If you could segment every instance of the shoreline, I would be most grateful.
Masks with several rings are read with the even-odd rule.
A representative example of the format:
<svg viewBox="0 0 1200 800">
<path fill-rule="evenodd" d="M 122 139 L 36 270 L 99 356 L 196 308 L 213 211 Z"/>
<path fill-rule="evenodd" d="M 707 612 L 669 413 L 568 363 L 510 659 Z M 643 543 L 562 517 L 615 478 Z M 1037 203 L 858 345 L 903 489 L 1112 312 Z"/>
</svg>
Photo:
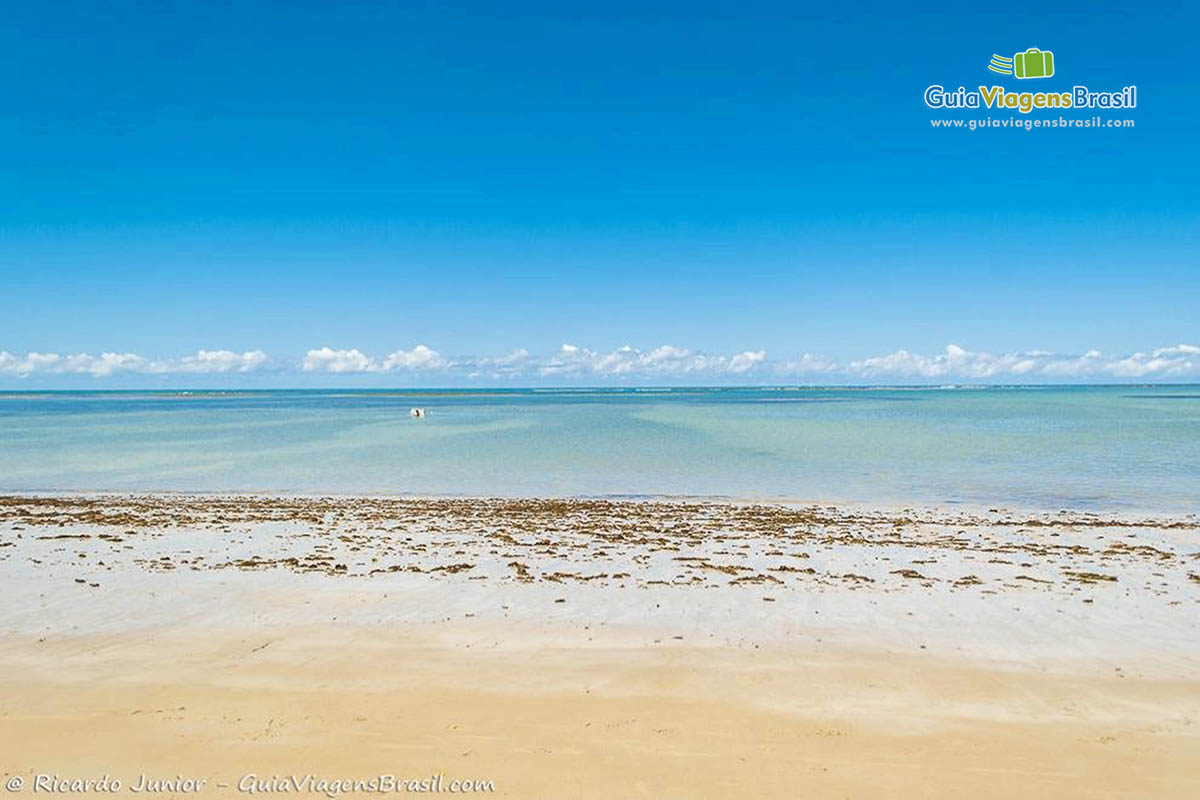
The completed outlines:
<svg viewBox="0 0 1200 800">
<path fill-rule="evenodd" d="M 354 597 L 364 610 L 343 609 L 369 626 L 385 620 L 437 622 L 443 610 L 507 624 L 561 621 L 654 628 L 664 621 L 691 640 L 702 635 L 715 641 L 881 643 L 899 652 L 919 645 L 944 654 L 957 649 L 994 659 L 1062 663 L 1140 652 L 1170 672 L 1188 671 L 1200 663 L 1200 624 L 1191 618 L 1200 598 L 1200 520 L 1185 518 L 1128 519 L 1088 514 L 969 513 L 958 511 L 862 511 L 831 506 L 788 506 L 721 502 L 534 499 L 437 499 L 190 494 L 186 495 L 0 496 L 0 575 L 17 601 L 0 610 L 0 626 L 11 632 L 30 631 L 43 624 L 45 593 L 53 586 L 89 605 L 53 612 L 77 627 L 172 623 L 171 608 L 145 598 L 169 586 L 179 605 L 202 608 L 216 586 L 251 603 L 260 596 L 307 594 L 317 609 L 345 606 L 344 597 Z M 378 601 L 390 591 L 418 600 L 396 606 Z M 294 609 L 277 622 L 300 625 L 311 621 Z"/>
<path fill-rule="evenodd" d="M 0 742 L 3 777 L 115 775 L 130 786 L 139 776 L 208 779 L 205 796 L 236 796 L 240 776 L 302 774 L 351 779 L 383 774 L 493 780 L 497 797 L 720 797 L 973 796 L 1112 797 L 1192 797 L 1200 790 L 1200 523 L 1190 517 L 1125 520 L 1088 515 L 883 511 L 690 501 L 142 495 L 0 496 Z"/>
<path fill-rule="evenodd" d="M 1200 509 L 1141 508 L 1127 503 L 1114 503 L 1107 507 L 1090 508 L 1061 506 L 1053 508 L 1009 502 L 898 501 L 777 496 L 659 493 L 543 494 L 509 494 L 372 491 L 317 491 L 257 488 L 230 490 L 137 489 L 0 489 L 0 503 L 10 499 L 36 501 L 40 499 L 106 501 L 169 499 L 275 501 L 300 500 L 430 502 L 583 502 L 646 504 L 679 504 L 721 506 L 754 506 L 787 510 L 827 510 L 864 515 L 936 514 L 994 518 L 997 514 L 1047 520 L 1054 518 L 1071 520 L 1096 519 L 1121 524 L 1144 524 L 1150 527 L 1174 526 L 1200 528 Z"/>
</svg>

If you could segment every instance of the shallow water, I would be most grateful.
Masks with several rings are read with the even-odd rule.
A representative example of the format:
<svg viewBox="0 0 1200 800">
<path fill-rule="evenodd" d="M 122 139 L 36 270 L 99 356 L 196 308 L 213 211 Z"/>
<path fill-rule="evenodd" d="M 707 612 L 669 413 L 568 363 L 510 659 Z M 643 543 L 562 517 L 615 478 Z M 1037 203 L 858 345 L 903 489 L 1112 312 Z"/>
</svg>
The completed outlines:
<svg viewBox="0 0 1200 800">
<path fill-rule="evenodd" d="M 677 494 L 870 503 L 994 504 L 1051 509 L 1200 511 L 1200 386 L 953 389 L 776 389 L 335 391 L 0 393 L 0 490 L 256 490 L 494 495 L 644 495 Z M 424 420 L 408 417 L 414 405 L 429 410 Z"/>
</svg>

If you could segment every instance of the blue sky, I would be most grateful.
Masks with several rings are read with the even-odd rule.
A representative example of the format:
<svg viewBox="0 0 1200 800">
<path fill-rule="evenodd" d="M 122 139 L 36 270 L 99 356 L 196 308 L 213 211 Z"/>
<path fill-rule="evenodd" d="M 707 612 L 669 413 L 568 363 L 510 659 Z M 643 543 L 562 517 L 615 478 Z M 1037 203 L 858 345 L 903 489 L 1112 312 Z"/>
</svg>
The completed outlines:
<svg viewBox="0 0 1200 800">
<path fill-rule="evenodd" d="M 729 382 L 1179 379 L 1200 377 L 1198 209 L 1196 6 L 1168 3 L 1134 9 L 1063 3 L 1033 15 L 1006 5 L 967 14 L 952 5 L 869 4 L 814 12 L 794 3 L 180 3 L 26 4 L 5 10 L 0 78 L 0 266 L 5 297 L 0 323 L 0 386 L 469 384 L 503 382 Z M 934 112 L 921 99 L 930 83 L 1028 90 L 1138 86 L 1138 108 L 1105 116 L 1135 119 L 1134 129 L 934 131 L 931 118 L 1018 117 L 1010 112 Z M 1021 82 L 986 72 L 989 57 L 1035 46 L 1055 51 L 1057 76 Z"/>
</svg>

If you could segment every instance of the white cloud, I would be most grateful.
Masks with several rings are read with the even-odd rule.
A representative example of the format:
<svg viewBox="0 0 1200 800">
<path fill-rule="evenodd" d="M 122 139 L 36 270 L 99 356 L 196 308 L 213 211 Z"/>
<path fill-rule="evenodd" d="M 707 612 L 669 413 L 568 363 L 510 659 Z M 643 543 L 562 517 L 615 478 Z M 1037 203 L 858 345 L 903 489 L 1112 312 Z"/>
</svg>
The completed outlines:
<svg viewBox="0 0 1200 800">
<path fill-rule="evenodd" d="M 1159 375 L 1166 377 L 1180 376 L 1195 372 L 1200 365 L 1200 348 L 1194 346 L 1182 345 L 1157 349 L 1148 355 L 1140 352 L 1115 361 L 1108 366 L 1109 371 L 1114 377 L 1127 378 L 1138 378 Z"/>
<path fill-rule="evenodd" d="M 469 357 L 457 360 L 454 365 L 464 370 L 469 378 L 476 379 L 486 378 L 501 379 L 509 379 L 521 376 L 529 371 L 532 360 L 532 354 L 527 349 L 519 348 L 499 357 Z"/>
<path fill-rule="evenodd" d="M 1036 358 L 1027 354 L 1012 354 L 997 356 L 986 353 L 971 352 L 951 343 L 943 352 L 934 356 L 926 356 L 899 350 L 887 355 L 850 362 L 849 372 L 865 377 L 884 376 L 896 376 L 910 378 L 940 379 L 950 377 L 969 379 L 990 379 L 1004 374 L 1015 375 L 1026 374 L 1037 366 Z"/>
<path fill-rule="evenodd" d="M 670 345 L 663 345 L 648 351 L 642 351 L 627 345 L 607 353 L 600 353 L 565 343 L 556 354 L 542 361 L 538 368 L 538 374 L 546 376 L 653 377 L 715 376 L 746 373 L 766 360 L 766 351 L 748 351 L 731 356 L 711 355 Z"/>
<path fill-rule="evenodd" d="M 1192 345 L 1182 344 L 1158 349 L 1153 352 L 1154 357 L 1173 356 L 1200 356 L 1200 347 Z"/>
<path fill-rule="evenodd" d="M 152 371 L 170 373 L 204 373 L 251 372 L 265 365 L 269 360 L 267 354 L 260 350 L 247 351 L 241 354 L 225 350 L 200 350 L 194 355 L 171 361 L 151 362 Z"/>
<path fill-rule="evenodd" d="M 852 376 L 869 379 L 886 378 L 944 380 L 1021 380 L 1025 382 L 1114 379 L 1151 379 L 1200 377 L 1200 348 L 1185 344 L 1157 349 L 1149 354 L 1138 352 L 1125 356 L 1107 355 L 1097 350 L 1090 350 L 1080 355 L 1062 355 L 1040 350 L 1005 354 L 973 352 L 953 344 L 937 355 L 926 356 L 899 350 L 887 355 L 850 362 L 847 372 Z"/>
<path fill-rule="evenodd" d="M 31 352 L 22 357 L 0 350 L 0 374 L 21 377 L 32 375 L 91 375 L 95 377 L 106 377 L 118 374 L 205 374 L 254 371 L 266 364 L 269 358 L 263 351 L 257 350 L 240 353 L 224 350 L 200 350 L 196 354 L 176 359 L 151 359 L 132 353 L 103 353 L 97 356 L 86 353 L 79 353 L 65 356 L 55 353 Z"/>
<path fill-rule="evenodd" d="M 749 383 L 803 381 L 865 383 L 909 382 L 1054 383 L 1100 381 L 1200 380 L 1200 346 L 1180 344 L 1126 354 L 1108 354 L 1093 349 L 1080 354 L 1057 354 L 1043 349 L 996 354 L 951 344 L 931 356 L 900 349 L 887 354 L 840 363 L 808 353 L 794 359 L 770 360 L 764 350 L 749 350 L 729 355 L 713 354 L 669 345 L 643 350 L 627 345 L 605 353 L 566 343 L 549 355 L 537 355 L 523 348 L 498 356 L 447 357 L 424 344 L 376 357 L 357 349 L 310 349 L 300 362 L 272 362 L 264 351 L 203 350 L 177 358 L 154 359 L 134 353 L 68 354 L 29 352 L 23 356 L 0 350 L 0 376 L 23 378 L 28 376 L 85 375 L 102 378 L 120 375 L 177 375 L 251 373 L 271 366 L 277 371 L 341 374 L 425 374 L 480 381 L 608 380 L 715 382 L 734 380 Z"/>
<path fill-rule="evenodd" d="M 322 371 L 338 373 L 370 371 L 373 364 L 373 360 L 357 349 L 345 350 L 334 350 L 328 347 L 308 351 L 302 363 L 302 370 L 307 371 Z"/>
<path fill-rule="evenodd" d="M 447 361 L 436 352 L 424 345 L 418 345 L 409 351 L 399 350 L 388 355 L 380 367 L 385 371 L 400 369 L 412 370 L 417 369 L 439 369 L 447 366 Z"/>
<path fill-rule="evenodd" d="M 805 353 L 797 359 L 785 361 L 776 365 L 775 371 L 781 375 L 803 375 L 829 373 L 837 370 L 838 366 L 835 362 L 818 357 L 811 354 Z"/>
<path fill-rule="evenodd" d="M 408 370 L 435 370 L 447 367 L 448 363 L 440 354 L 424 345 L 418 345 L 410 350 L 397 350 L 381 359 L 368 356 L 358 349 L 337 350 L 327 347 L 308 351 L 301 365 L 303 371 L 319 371 L 337 373 L 372 373 Z"/>
<path fill-rule="evenodd" d="M 740 353 L 732 357 L 729 361 L 728 370 L 733 373 L 740 374 L 747 372 L 765 361 L 766 357 L 766 351 L 748 351 Z"/>
</svg>

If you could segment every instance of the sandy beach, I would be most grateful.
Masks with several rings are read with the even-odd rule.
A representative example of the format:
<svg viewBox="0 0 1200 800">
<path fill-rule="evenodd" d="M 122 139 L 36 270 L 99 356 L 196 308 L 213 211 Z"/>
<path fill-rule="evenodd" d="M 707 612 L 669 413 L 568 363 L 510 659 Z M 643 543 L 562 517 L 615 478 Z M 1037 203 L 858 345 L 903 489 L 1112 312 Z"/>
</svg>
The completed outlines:
<svg viewBox="0 0 1200 800">
<path fill-rule="evenodd" d="M 313 796 L 354 794 L 382 775 L 449 793 L 452 780 L 500 797 L 1191 797 L 1200 792 L 1200 630 L 1200 518 L 931 508 L 869 509 L 699 501 L 521 500 L 183 495 L 25 495 L 0 498 L 0 578 L 5 586 L 0 645 L 0 769 L 28 793 L 40 784 L 104 778 L 167 796 L 280 793 L 290 780 Z"/>
</svg>

